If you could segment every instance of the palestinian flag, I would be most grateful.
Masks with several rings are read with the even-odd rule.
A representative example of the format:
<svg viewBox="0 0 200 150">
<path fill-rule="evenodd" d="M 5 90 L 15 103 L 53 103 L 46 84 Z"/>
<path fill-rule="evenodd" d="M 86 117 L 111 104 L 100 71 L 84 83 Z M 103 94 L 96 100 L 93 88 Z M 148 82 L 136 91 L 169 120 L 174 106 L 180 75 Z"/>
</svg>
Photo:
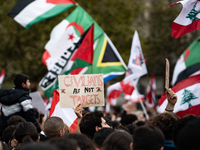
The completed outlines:
<svg viewBox="0 0 200 150">
<path fill-rule="evenodd" d="M 183 80 L 184 79 L 185 79 L 192 75 L 196 74 L 200 72 L 200 39 L 200 35 L 183 53 L 178 60 L 175 66 L 172 79 L 172 85 L 174 85 Z"/>
<path fill-rule="evenodd" d="M 200 0 L 183 0 L 185 1 L 181 1 L 171 4 L 168 8 L 176 4 L 182 4 L 183 6 L 182 10 L 178 16 L 173 22 L 171 28 L 171 36 L 175 38 L 178 38 L 186 34 L 187 33 L 192 32 L 192 31 L 200 29 Z"/>
<path fill-rule="evenodd" d="M 3 82 L 5 75 L 5 68 L 3 68 L 0 75 L 0 89 L 1 87 L 1 86 Z"/>
<path fill-rule="evenodd" d="M 73 0 L 18 0 L 16 4 L 13 8 L 8 14 L 10 16 L 17 22 L 27 29 L 33 24 L 48 18 L 55 16 L 72 7 L 75 6 L 76 2 Z"/>
<path fill-rule="evenodd" d="M 75 132 L 76 130 L 78 119 L 75 113 L 73 108 L 60 108 L 60 102 L 59 93 L 56 89 L 54 92 L 52 101 L 50 110 L 49 117 L 56 116 L 61 118 L 65 124 L 66 124 L 70 127 L 71 131 L 71 132 Z"/>
<path fill-rule="evenodd" d="M 94 24 L 92 24 L 92 25 L 86 32 L 81 35 L 81 37 L 77 43 L 74 43 L 74 49 L 76 50 L 72 56 L 70 62 L 72 63 L 67 66 L 71 68 L 69 69 L 68 69 L 63 73 L 61 74 L 68 74 L 73 70 L 77 68 L 85 67 L 91 65 L 92 65 L 94 52 L 93 48 L 94 30 Z M 55 82 L 56 80 L 56 84 L 53 84 L 49 89 L 45 91 L 47 95 L 56 89 L 58 89 L 58 81 L 56 77 Z M 43 81 L 45 82 L 44 79 Z M 48 76 L 48 73 L 47 74 Z"/>
<path fill-rule="evenodd" d="M 43 62 L 48 67 L 48 72 L 45 76 L 40 83 L 41 88 L 46 91 L 53 85 L 57 85 L 56 81 L 58 75 L 64 74 L 64 72 L 70 69 L 73 63 L 72 58 L 74 54 L 75 50 L 74 48 L 81 35 L 94 23 L 94 42 L 93 46 L 94 52 L 94 57 L 93 61 L 92 66 L 82 68 L 73 70 L 70 74 L 99 74 L 103 73 L 104 77 L 104 82 L 105 82 L 125 73 L 126 67 L 120 55 L 108 37 L 95 21 L 91 17 L 84 9 L 77 5 L 77 8 L 65 19 L 54 28 L 51 33 L 49 42 L 45 46 L 46 51 L 44 53 L 42 58 Z M 51 89 L 49 92 L 52 93 Z M 49 95 L 51 94 L 46 94 Z"/>
<path fill-rule="evenodd" d="M 194 76 L 192 76 L 180 82 L 173 87 L 172 86 L 172 90 L 176 93 L 177 97 L 177 102 L 174 109 L 174 113 L 176 113 L 179 117 L 183 118 L 182 117 L 189 114 L 198 115 L 196 116 L 200 115 L 200 91 L 199 93 L 200 85 L 200 74 Z M 164 93 L 159 100 L 159 105 L 158 112 L 162 113 L 165 110 L 167 103 L 166 93 Z"/>
</svg>

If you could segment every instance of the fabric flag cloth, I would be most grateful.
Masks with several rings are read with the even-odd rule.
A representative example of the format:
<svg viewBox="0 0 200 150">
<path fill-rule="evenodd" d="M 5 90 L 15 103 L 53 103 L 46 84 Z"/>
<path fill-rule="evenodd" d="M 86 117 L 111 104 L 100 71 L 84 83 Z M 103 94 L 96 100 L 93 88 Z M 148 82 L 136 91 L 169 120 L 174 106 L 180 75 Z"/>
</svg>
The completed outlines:
<svg viewBox="0 0 200 150">
<path fill-rule="evenodd" d="M 183 53 L 178 60 L 175 66 L 172 79 L 172 84 L 173 86 L 184 79 L 185 79 L 192 75 L 200 73 L 200 58 L 199 60 L 200 54 L 200 36 L 190 45 L 189 46 Z"/>
<path fill-rule="evenodd" d="M 104 79 L 104 83 L 107 81 L 125 73 L 126 67 L 120 55 L 108 37 L 104 32 L 99 26 L 90 16 L 84 9 L 77 5 L 77 8 L 65 19 L 56 26 L 52 31 L 50 36 L 50 40 L 48 42 L 45 46 L 46 51 L 44 53 L 42 58 L 43 62 L 48 67 L 48 72 L 45 76 L 41 81 L 39 85 L 45 92 L 49 96 L 52 92 L 52 90 L 48 90 L 51 86 L 57 84 L 57 76 L 61 74 L 70 69 L 72 65 L 73 61 L 71 59 L 74 54 L 75 50 L 75 44 L 79 40 L 81 35 L 94 23 L 94 42 L 93 46 L 94 52 L 94 58 L 91 66 L 77 69 L 73 70 L 70 74 L 98 74 L 103 73 Z"/>
<path fill-rule="evenodd" d="M 32 25 L 45 19 L 55 16 L 72 7 L 75 6 L 76 2 L 73 0 L 18 0 L 16 4 L 8 14 L 10 16 L 17 22 L 21 25 L 27 29 Z"/>
<path fill-rule="evenodd" d="M 137 89 L 134 89 L 129 99 L 130 102 L 140 103 L 140 99 L 142 101 L 144 101 L 144 95 L 140 94 Z"/>
<path fill-rule="evenodd" d="M 151 78 L 147 87 L 146 101 L 145 102 L 146 106 L 150 108 L 155 108 L 156 93 L 156 83 L 155 76 L 156 75 L 152 74 Z"/>
<path fill-rule="evenodd" d="M 200 74 L 193 76 L 183 80 L 177 84 L 173 87 L 172 86 L 172 90 L 176 93 L 177 97 L 177 102 L 176 104 L 173 112 L 177 114 L 181 118 L 185 116 L 185 115 L 192 114 L 197 116 L 200 115 L 200 91 L 199 93 L 200 85 Z M 159 100 L 159 105 L 158 112 L 162 113 L 165 110 L 167 103 L 166 93 L 164 93 Z"/>
<path fill-rule="evenodd" d="M 93 48 L 94 30 L 94 24 L 92 24 L 92 25 L 87 31 L 82 34 L 78 42 L 76 43 L 74 43 L 74 49 L 76 50 L 72 56 L 70 61 L 69 66 L 68 64 L 69 69 L 67 68 L 65 72 L 61 74 L 68 74 L 73 70 L 77 68 L 80 68 L 92 65 L 94 52 Z M 58 89 L 58 81 L 56 78 L 56 83 L 54 84 L 47 90 L 45 92 L 49 97 L 51 92 L 51 91 L 55 91 L 53 90 Z"/>
<path fill-rule="evenodd" d="M 182 10 L 178 16 L 173 22 L 171 28 L 171 36 L 175 38 L 178 38 L 186 34 L 187 33 L 192 32 L 192 31 L 200 29 L 200 0 L 185 0 L 183 1 L 179 1 L 170 5 L 168 8 L 176 4 L 182 4 L 183 7 Z"/>
<path fill-rule="evenodd" d="M 61 118 L 65 124 L 66 124 L 70 127 L 71 131 L 71 132 L 75 132 L 76 130 L 78 119 L 75 113 L 73 108 L 60 108 L 60 104 L 59 93 L 56 89 L 54 92 L 52 101 L 50 110 L 49 117 L 56 116 Z"/>
<path fill-rule="evenodd" d="M 147 70 L 146 65 L 142 51 L 142 50 L 139 38 L 138 33 L 139 32 L 135 31 L 132 42 L 131 51 L 131 52 L 128 64 L 128 68 L 126 72 L 126 76 L 124 80 L 126 82 L 132 81 L 134 80 L 139 81 L 135 79 L 137 79 L 146 74 L 147 74 Z M 135 85 L 137 84 L 136 82 Z"/>
<path fill-rule="evenodd" d="M 0 75 L 0 89 L 1 87 L 1 86 L 3 82 L 5 75 L 5 68 L 3 68 Z"/>
</svg>

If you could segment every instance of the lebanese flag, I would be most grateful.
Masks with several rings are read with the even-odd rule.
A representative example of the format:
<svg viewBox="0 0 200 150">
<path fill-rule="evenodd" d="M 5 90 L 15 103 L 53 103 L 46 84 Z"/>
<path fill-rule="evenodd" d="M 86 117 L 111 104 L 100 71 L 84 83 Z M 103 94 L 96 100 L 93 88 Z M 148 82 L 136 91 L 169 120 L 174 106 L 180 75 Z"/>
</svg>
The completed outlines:
<svg viewBox="0 0 200 150">
<path fill-rule="evenodd" d="M 5 68 L 3 68 L 0 75 L 0 89 L 1 87 L 1 86 L 3 82 L 5 75 Z"/>
<path fill-rule="evenodd" d="M 176 113 L 181 118 L 185 116 L 185 115 L 192 114 L 197 116 L 200 115 L 200 91 L 199 93 L 200 85 L 200 74 L 193 76 L 183 80 L 177 84 L 173 87 L 172 86 L 172 90 L 176 93 L 177 97 L 177 102 L 174 109 L 174 113 Z M 166 93 L 164 93 L 159 100 L 159 103 L 158 112 L 162 113 L 165 110 L 167 103 Z"/>
<path fill-rule="evenodd" d="M 13 8 L 8 14 L 10 16 L 17 22 L 27 29 L 32 25 L 45 19 L 55 16 L 72 7 L 75 6 L 76 2 L 73 0 L 18 0 L 16 4 Z"/>
<path fill-rule="evenodd" d="M 155 76 L 156 75 L 152 74 L 151 78 L 147 87 L 147 91 L 145 104 L 148 106 L 146 107 L 153 108 L 155 107 L 155 103 L 154 103 L 156 99 L 155 95 L 156 97 L 156 83 Z"/>
<path fill-rule="evenodd" d="M 122 80 L 121 82 L 118 82 L 112 85 L 107 88 L 107 92 L 108 104 L 109 102 L 111 106 L 115 106 L 117 104 L 117 100 L 121 93 L 125 93 L 125 95 L 130 96 L 132 93 L 134 89 L 134 87 L 131 81 L 125 84 L 126 83 Z"/>
<path fill-rule="evenodd" d="M 137 103 L 140 103 L 140 99 L 142 101 L 144 101 L 144 95 L 140 94 L 137 89 L 134 89 L 129 99 L 129 101 Z"/>
<path fill-rule="evenodd" d="M 73 108 L 60 108 L 60 104 L 59 93 L 57 90 L 54 90 L 53 98 L 52 101 L 50 110 L 49 117 L 54 116 L 60 117 L 64 122 L 66 124 L 70 127 L 71 131 L 72 132 L 76 132 L 77 123 L 78 119 L 75 113 Z"/>
<path fill-rule="evenodd" d="M 181 1 L 171 4 L 168 8 L 176 4 L 182 4 L 183 6 L 182 10 L 178 16 L 173 22 L 171 28 L 171 36 L 175 38 L 178 38 L 186 34 L 187 33 L 192 32 L 192 31 L 200 29 L 200 0 L 183 0 L 185 1 Z"/>
<path fill-rule="evenodd" d="M 195 39 L 183 53 L 182 53 L 177 62 L 174 69 L 172 79 L 172 84 L 173 86 L 184 79 L 188 78 L 190 76 L 200 73 L 200 67 L 199 69 L 200 63 L 200 35 L 199 37 Z"/>
</svg>

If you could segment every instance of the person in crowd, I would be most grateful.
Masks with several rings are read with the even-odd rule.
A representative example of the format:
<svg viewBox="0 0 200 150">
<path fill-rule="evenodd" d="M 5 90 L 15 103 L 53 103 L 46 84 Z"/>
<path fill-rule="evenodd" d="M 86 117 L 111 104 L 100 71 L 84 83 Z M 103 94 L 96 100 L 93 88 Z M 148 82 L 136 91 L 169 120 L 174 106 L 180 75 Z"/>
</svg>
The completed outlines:
<svg viewBox="0 0 200 150">
<path fill-rule="evenodd" d="M 92 140 L 85 135 L 80 133 L 69 133 L 65 135 L 64 134 L 63 138 L 76 140 L 77 143 L 81 150 L 95 150 L 95 146 Z"/>
<path fill-rule="evenodd" d="M 120 125 L 120 122 L 116 120 L 113 120 L 112 123 L 112 127 L 113 129 L 119 125 Z"/>
<path fill-rule="evenodd" d="M 1 141 L 0 142 L 0 150 L 10 150 L 10 149 L 7 145 L 7 144 Z"/>
<path fill-rule="evenodd" d="M 28 75 L 24 74 L 17 74 L 14 78 L 15 89 L 1 89 L 0 92 L 0 102 L 2 106 L 1 108 L 0 127 L 1 125 L 0 132 L 0 136 L 2 136 L 3 131 L 7 126 L 7 121 L 10 117 L 14 115 L 18 115 L 22 117 L 27 121 L 32 122 L 37 128 L 38 132 L 42 131 L 41 130 L 39 125 L 38 124 L 34 115 L 32 103 L 32 99 L 29 95 L 30 82 L 29 77 Z"/>
<path fill-rule="evenodd" d="M 46 116 L 45 118 L 44 114 L 40 113 L 39 116 L 39 121 L 38 122 L 40 127 L 43 132 L 44 130 L 44 123 L 46 120 Z"/>
<path fill-rule="evenodd" d="M 10 147 L 11 150 L 13 147 L 11 147 L 10 143 L 11 145 L 11 137 L 12 137 L 14 132 L 16 128 L 16 126 L 15 125 L 11 125 L 9 126 L 3 131 L 2 140 L 4 142 Z"/>
<path fill-rule="evenodd" d="M 90 112 L 84 115 L 81 120 L 79 125 L 81 133 L 85 134 L 87 136 L 92 140 L 95 132 L 102 128 L 103 127 L 110 127 L 106 122 L 104 118 L 103 117 L 103 113 L 99 111 L 94 111 L 96 112 Z"/>
<path fill-rule="evenodd" d="M 113 131 L 114 133 L 114 129 L 110 128 L 103 128 L 101 129 L 96 132 L 95 133 L 93 139 L 94 142 L 97 148 L 100 149 L 103 143 L 107 136 L 111 134 Z"/>
<path fill-rule="evenodd" d="M 52 139 L 52 138 L 61 137 L 64 135 L 64 123 L 62 119 L 58 117 L 54 116 L 51 117 L 46 119 L 45 123 L 44 124 L 44 132 L 47 138 Z"/>
<path fill-rule="evenodd" d="M 161 130 L 158 128 L 151 125 L 142 125 L 144 126 L 137 127 L 134 132 L 133 141 L 133 149 L 136 150 L 163 150 L 164 147 L 163 146 L 165 139 L 163 134 Z"/>
<path fill-rule="evenodd" d="M 121 125 L 119 125 L 113 129 L 116 131 L 117 130 L 121 131 L 125 131 L 125 132 L 129 133 L 129 131 L 127 127 L 120 124 Z"/>
<path fill-rule="evenodd" d="M 129 124 L 136 124 L 138 120 L 138 117 L 136 115 L 132 114 L 126 114 L 124 117 L 124 126 L 127 126 Z"/>
<path fill-rule="evenodd" d="M 41 143 L 35 143 L 27 144 L 21 147 L 20 150 L 59 150 L 55 145 L 47 143 L 48 142 L 43 142 Z"/>
<path fill-rule="evenodd" d="M 22 117 L 18 115 L 14 115 L 10 117 L 7 121 L 7 126 L 13 125 L 17 126 L 18 124 L 22 122 L 26 122 L 26 120 Z"/>
<path fill-rule="evenodd" d="M 39 141 L 39 136 L 36 128 L 34 124 L 30 122 L 22 122 L 18 124 L 15 131 L 14 130 L 13 138 L 10 140 L 14 139 L 11 144 L 12 147 L 16 149 L 18 149 L 23 145 L 25 145 L 29 143 L 34 143 Z"/>
<path fill-rule="evenodd" d="M 120 131 L 116 131 L 112 133 L 105 139 L 105 140 L 101 148 L 101 150 L 132 150 L 133 148 L 133 140 L 130 134 L 126 132 Z"/>
<path fill-rule="evenodd" d="M 129 124 L 125 127 L 129 130 L 130 135 L 132 135 L 133 137 L 134 131 L 138 126 L 134 124 Z"/>
<path fill-rule="evenodd" d="M 78 145 L 76 141 L 77 140 L 72 139 L 62 138 L 54 138 L 52 139 L 51 139 L 47 142 L 50 144 L 55 145 L 58 149 L 59 150 L 81 150 Z"/>
<path fill-rule="evenodd" d="M 177 150 L 196 150 L 200 149 L 199 140 L 200 142 L 200 119 L 196 119 L 192 121 L 191 121 L 184 126 L 180 131 L 176 138 L 176 140 Z"/>
</svg>

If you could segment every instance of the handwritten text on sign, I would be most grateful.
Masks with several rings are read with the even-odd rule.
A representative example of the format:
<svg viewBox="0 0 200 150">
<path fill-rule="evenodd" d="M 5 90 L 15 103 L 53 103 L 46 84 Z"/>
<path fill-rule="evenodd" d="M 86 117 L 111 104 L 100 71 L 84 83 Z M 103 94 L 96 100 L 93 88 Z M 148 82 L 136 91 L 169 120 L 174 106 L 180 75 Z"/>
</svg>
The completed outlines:
<svg viewBox="0 0 200 150">
<path fill-rule="evenodd" d="M 89 74 L 85 75 L 60 75 L 58 76 L 59 80 L 59 86 L 60 100 L 60 104 L 61 108 L 75 108 L 78 103 L 81 103 L 83 107 L 100 106 L 104 106 L 104 91 L 103 74 Z"/>
</svg>

